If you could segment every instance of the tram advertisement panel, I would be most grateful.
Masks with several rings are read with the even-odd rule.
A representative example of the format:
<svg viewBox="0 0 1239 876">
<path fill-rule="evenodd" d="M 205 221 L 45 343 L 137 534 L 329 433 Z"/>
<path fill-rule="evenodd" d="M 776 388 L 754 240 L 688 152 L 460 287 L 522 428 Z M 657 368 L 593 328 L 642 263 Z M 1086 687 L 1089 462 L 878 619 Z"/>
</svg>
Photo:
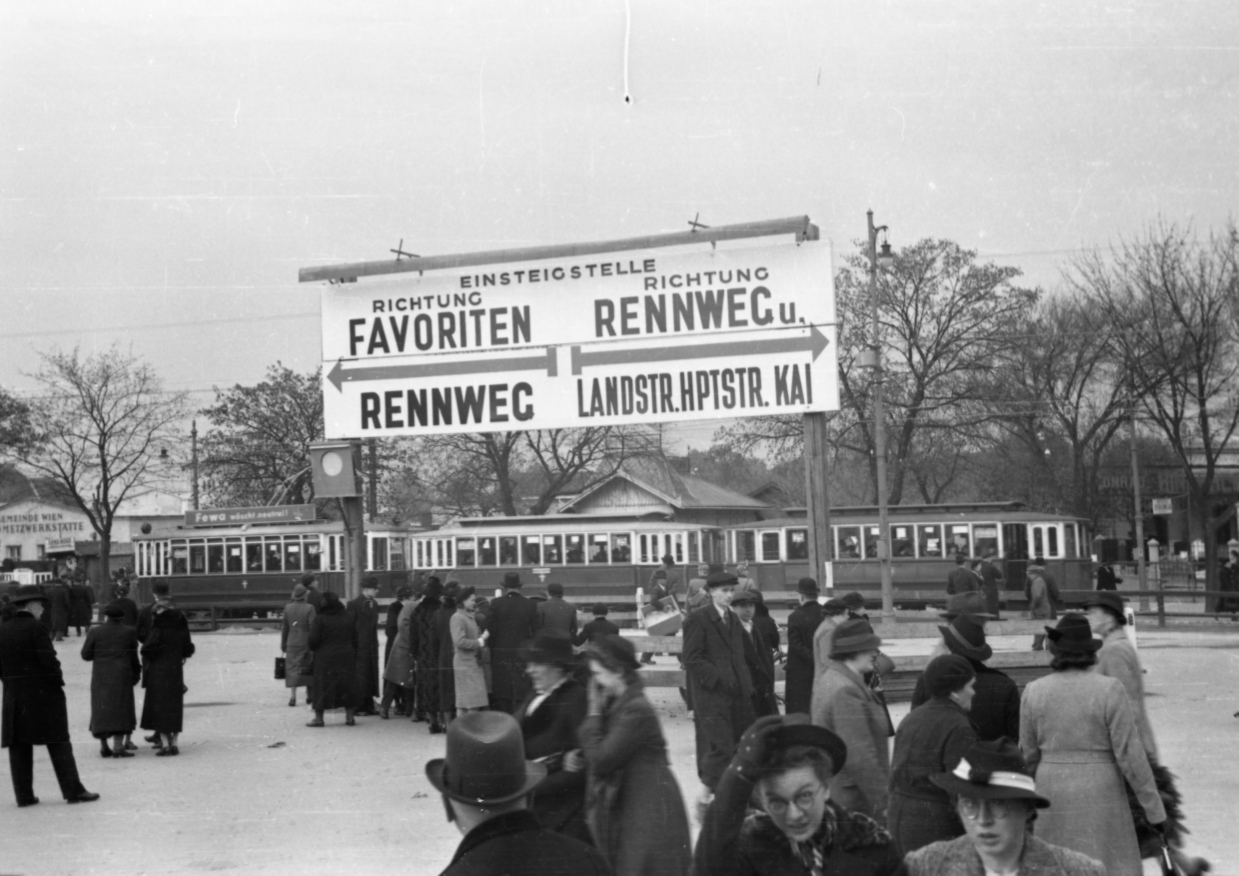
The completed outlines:
<svg viewBox="0 0 1239 876">
<path fill-rule="evenodd" d="M 829 243 L 813 242 L 679 247 L 485 265 L 417 274 L 407 273 L 322 288 L 324 405 L 327 438 L 575 427 L 838 410 L 835 311 Z"/>
</svg>

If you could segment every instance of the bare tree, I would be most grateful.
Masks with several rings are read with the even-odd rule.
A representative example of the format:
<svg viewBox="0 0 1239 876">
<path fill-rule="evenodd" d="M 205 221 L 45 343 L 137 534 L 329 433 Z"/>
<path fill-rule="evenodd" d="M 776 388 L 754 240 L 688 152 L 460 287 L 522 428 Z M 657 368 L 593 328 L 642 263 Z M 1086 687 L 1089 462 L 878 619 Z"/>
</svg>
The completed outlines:
<svg viewBox="0 0 1239 876">
<path fill-rule="evenodd" d="M 166 479 L 172 472 L 171 464 L 160 451 L 183 443 L 187 405 L 184 393 L 163 393 L 161 381 L 150 366 L 116 347 L 84 358 L 78 350 L 42 354 L 42 369 L 32 375 L 42 390 L 31 406 L 31 421 L 37 438 L 21 457 L 26 464 L 58 481 L 100 536 L 101 589 L 109 579 L 112 532 L 117 512 L 127 498 Z"/>
<path fill-rule="evenodd" d="M 1107 258 L 1093 251 L 1074 259 L 1070 279 L 1074 287 L 1099 305 L 1114 328 L 1125 371 L 1146 422 L 1164 437 L 1183 469 L 1196 525 L 1205 546 L 1206 574 L 1212 590 L 1217 579 L 1217 546 L 1214 491 L 1219 464 L 1239 426 L 1236 388 L 1239 384 L 1239 349 L 1234 324 L 1239 288 L 1239 246 L 1233 226 L 1223 234 L 1201 239 L 1189 229 L 1160 222 L 1141 237 L 1112 247 Z"/>
<path fill-rule="evenodd" d="M 34 438 L 30 406 L 23 400 L 0 386 L 0 460 L 12 456 L 19 456 L 30 449 Z"/>
</svg>

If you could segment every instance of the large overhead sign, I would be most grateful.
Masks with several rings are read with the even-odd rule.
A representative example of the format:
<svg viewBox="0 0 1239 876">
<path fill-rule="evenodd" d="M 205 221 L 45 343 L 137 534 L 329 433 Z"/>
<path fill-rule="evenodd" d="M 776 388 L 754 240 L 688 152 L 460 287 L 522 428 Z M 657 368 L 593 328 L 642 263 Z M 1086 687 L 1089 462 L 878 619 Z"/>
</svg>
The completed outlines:
<svg viewBox="0 0 1239 876">
<path fill-rule="evenodd" d="M 773 243 L 771 238 L 497 262 L 324 285 L 322 299 L 324 406 L 327 438 L 362 437 L 579 427 L 836 410 L 838 393 L 831 255 L 828 243 L 785 237 Z"/>
</svg>

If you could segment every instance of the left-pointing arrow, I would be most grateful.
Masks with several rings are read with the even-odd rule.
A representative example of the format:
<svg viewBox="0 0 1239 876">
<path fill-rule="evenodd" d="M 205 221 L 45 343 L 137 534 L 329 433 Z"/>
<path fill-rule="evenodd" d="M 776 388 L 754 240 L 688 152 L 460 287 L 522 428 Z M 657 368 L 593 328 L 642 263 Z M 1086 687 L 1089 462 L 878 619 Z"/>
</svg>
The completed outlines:
<svg viewBox="0 0 1239 876">
<path fill-rule="evenodd" d="M 481 356 L 469 360 L 451 362 L 433 361 L 409 364 L 372 365 L 345 369 L 342 360 L 338 360 L 328 374 L 328 380 L 341 392 L 344 382 L 350 382 L 421 378 L 480 373 L 535 370 L 545 369 L 549 377 L 557 376 L 557 348 L 552 346 L 538 355 L 505 357 Z"/>
</svg>

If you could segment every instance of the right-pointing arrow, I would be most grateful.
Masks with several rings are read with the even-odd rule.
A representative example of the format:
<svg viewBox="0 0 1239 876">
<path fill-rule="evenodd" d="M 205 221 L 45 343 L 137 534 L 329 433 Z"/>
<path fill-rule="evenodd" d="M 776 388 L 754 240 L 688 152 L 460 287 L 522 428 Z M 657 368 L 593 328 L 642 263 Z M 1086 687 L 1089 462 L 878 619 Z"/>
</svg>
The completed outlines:
<svg viewBox="0 0 1239 876">
<path fill-rule="evenodd" d="M 573 375 L 579 375 L 584 367 L 616 365 L 649 362 L 657 362 L 781 353 L 811 352 L 814 361 L 828 345 L 828 338 L 814 325 L 809 325 L 807 334 L 780 331 L 780 336 L 749 340 L 736 340 L 672 347 L 585 350 L 580 346 L 571 346 L 571 369 Z"/>
</svg>

